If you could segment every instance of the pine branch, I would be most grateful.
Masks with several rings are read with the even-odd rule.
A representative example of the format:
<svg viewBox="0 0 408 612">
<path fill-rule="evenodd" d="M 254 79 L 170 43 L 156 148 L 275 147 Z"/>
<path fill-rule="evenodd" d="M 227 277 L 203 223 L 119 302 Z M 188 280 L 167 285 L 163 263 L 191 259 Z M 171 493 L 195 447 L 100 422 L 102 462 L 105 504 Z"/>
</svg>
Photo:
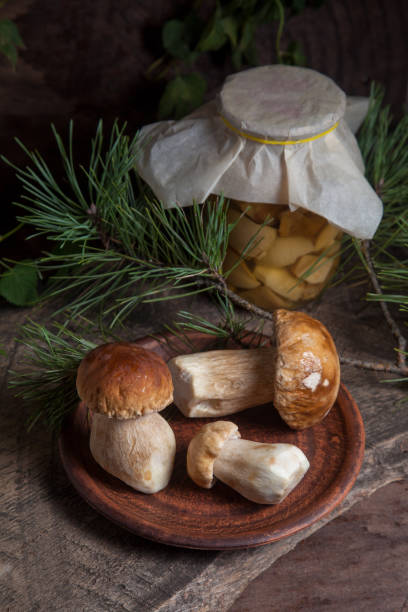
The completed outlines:
<svg viewBox="0 0 408 612">
<path fill-rule="evenodd" d="M 394 124 L 389 107 L 383 107 L 384 90 L 379 86 L 372 84 L 369 110 L 358 136 L 359 145 L 365 162 L 367 179 L 382 199 L 384 206 L 383 218 L 377 231 L 370 244 L 370 253 L 373 269 L 381 287 L 381 294 L 368 294 L 366 299 L 385 302 L 390 301 L 396 302 L 395 295 L 400 295 L 400 306 L 408 303 L 408 123 L 408 114 L 404 115 L 397 125 Z M 345 245 L 357 255 L 361 263 L 349 268 L 346 275 L 343 268 L 338 275 L 339 283 L 354 278 L 361 278 L 362 274 L 366 276 L 368 270 L 359 240 L 349 238 Z"/>
<path fill-rule="evenodd" d="M 397 341 L 397 363 L 401 372 L 405 372 L 408 376 L 408 369 L 406 365 L 406 352 L 407 342 L 400 330 L 399 327 L 392 316 L 388 307 L 383 299 L 383 293 L 379 282 L 375 272 L 370 253 L 369 241 L 362 241 L 362 249 L 367 266 L 368 273 L 374 289 L 377 295 L 380 296 L 380 305 L 387 323 L 390 328 L 392 333 Z"/>
<path fill-rule="evenodd" d="M 186 312 L 173 330 L 181 337 L 194 329 L 204 331 L 223 341 L 232 337 L 241 342 L 246 328 L 234 311 L 234 304 L 261 321 L 273 321 L 272 313 L 260 309 L 234 293 L 227 286 L 228 271 L 221 271 L 229 236 L 234 226 L 227 223 L 227 205 L 223 202 L 166 210 L 139 181 L 133 169 L 138 152 L 138 138 L 130 139 L 125 135 L 125 128 L 116 124 L 107 140 L 103 137 L 103 125 L 98 123 L 87 168 L 76 166 L 73 153 L 73 125 L 70 124 L 67 148 L 55 129 L 54 134 L 66 176 L 60 186 L 38 152 L 29 152 L 20 142 L 32 165 L 15 171 L 24 188 L 21 205 L 26 213 L 19 220 L 34 226 L 34 235 L 42 234 L 55 243 L 56 249 L 42 257 L 40 263 L 44 274 L 49 276 L 47 298 L 62 296 L 69 292 L 69 305 L 63 309 L 71 319 L 90 311 L 99 311 L 99 320 L 106 318 L 111 326 L 125 318 L 139 303 L 171 299 L 200 292 L 208 292 L 217 295 L 222 308 L 221 323 L 213 324 Z M 408 219 L 407 195 L 408 175 L 408 122 L 406 118 L 392 131 L 389 111 L 382 109 L 381 91 L 374 89 L 370 109 L 360 137 L 360 143 L 367 166 L 367 176 L 383 199 L 385 208 L 384 218 L 366 257 L 358 240 L 345 241 L 346 262 L 354 251 L 360 258 L 359 272 L 376 279 L 375 292 L 367 298 L 397 303 L 402 311 L 408 311 L 408 257 L 407 253 Z M 33 413 L 31 424 L 42 419 L 51 426 L 57 426 L 77 400 L 73 385 L 74 373 L 86 347 L 78 335 L 66 337 L 67 326 L 54 333 L 36 326 L 23 329 L 23 342 L 32 357 L 24 374 L 12 373 L 12 384 L 19 394 L 30 401 L 40 397 L 40 411 Z M 341 363 L 400 375 L 402 380 L 408 379 L 405 345 L 394 328 L 398 341 L 399 364 L 377 363 L 341 356 Z"/>
<path fill-rule="evenodd" d="M 366 300 L 378 302 L 387 323 L 397 342 L 397 364 L 392 370 L 389 365 L 373 364 L 348 359 L 348 362 L 359 367 L 368 367 L 382 371 L 389 371 L 407 377 L 406 352 L 407 341 L 391 313 L 387 303 L 395 303 L 401 311 L 408 311 L 408 118 L 406 114 L 394 128 L 389 107 L 383 107 L 384 91 L 378 85 L 372 85 L 369 111 L 359 134 L 359 144 L 365 161 L 367 178 L 383 201 L 384 213 L 382 221 L 372 241 L 359 241 L 354 239 L 350 241 L 361 262 L 361 267 L 356 266 L 352 268 L 351 275 L 364 271 L 370 280 L 373 290 L 366 295 Z M 341 280 L 345 280 L 344 274 Z"/>
<path fill-rule="evenodd" d="M 362 369 L 395 374 L 402 376 L 404 377 L 399 379 L 395 379 L 386 382 L 402 382 L 408 380 L 408 367 L 405 365 L 395 365 L 391 363 L 375 362 L 353 358 L 342 355 L 340 358 L 340 363 L 346 365 L 350 365 Z"/>
<path fill-rule="evenodd" d="M 342 355 L 339 356 L 340 363 L 344 365 L 351 365 L 358 368 L 381 372 L 393 373 L 405 377 L 394 381 L 397 382 L 408 380 L 408 368 L 406 364 L 407 354 L 404 349 L 399 347 L 398 351 L 397 364 L 382 362 L 375 362 L 353 358 Z M 257 307 L 243 298 L 235 294 L 226 287 L 225 283 L 219 283 L 218 288 L 220 294 L 246 311 L 263 320 L 273 321 L 273 314 Z M 270 342 L 274 340 L 274 330 L 269 338 Z M 404 339 L 401 335 L 401 346 L 404 347 Z M 398 327 L 394 324 L 400 334 Z"/>
<path fill-rule="evenodd" d="M 218 323 L 213 323 L 198 315 L 183 311 L 178 312 L 179 321 L 174 324 L 174 327 L 166 326 L 167 330 L 176 335 L 182 334 L 186 337 L 189 332 L 199 332 L 207 334 L 222 341 L 226 344 L 232 342 L 239 346 L 246 348 L 257 348 L 273 341 L 272 337 L 267 338 L 263 335 L 264 325 L 264 320 L 259 320 L 258 316 L 251 316 L 248 318 L 238 318 L 235 312 L 233 304 L 227 296 L 216 294 L 216 302 L 219 314 Z M 254 329 L 249 329 L 249 324 L 255 324 Z"/>
<path fill-rule="evenodd" d="M 371 280 L 375 275 L 377 286 L 374 294 L 368 294 L 366 299 L 384 302 L 398 302 L 400 306 L 408 305 L 408 117 L 406 113 L 395 127 L 389 107 L 383 107 L 384 90 L 377 85 L 372 85 L 371 98 L 368 114 L 359 134 L 359 144 L 365 161 L 367 178 L 382 199 L 384 206 L 384 215 L 376 234 L 370 244 L 370 264 L 366 260 L 363 252 L 362 263 L 367 272 L 371 269 Z M 358 241 L 353 241 L 358 254 L 361 258 L 361 247 Z M 399 299 L 395 300 L 395 295 L 400 295 Z"/>
<path fill-rule="evenodd" d="M 124 129 L 115 124 L 104 150 L 103 122 L 99 122 L 92 146 L 88 168 L 76 166 L 73 153 L 73 123 L 70 124 L 67 148 L 54 128 L 54 134 L 65 172 L 65 182 L 68 188 L 59 185 L 39 153 L 29 151 L 20 143 L 32 165 L 15 171 L 23 186 L 21 206 L 27 213 L 19 219 L 35 227 L 35 235 L 43 234 L 56 243 L 56 249 L 44 255 L 39 262 L 42 273 L 50 278 L 43 298 L 54 298 L 69 292 L 69 304 L 67 308 L 72 316 L 82 315 L 93 309 L 98 309 L 101 317 L 110 317 L 112 326 L 123 319 L 140 303 L 176 298 L 213 289 L 211 281 L 204 288 L 197 285 L 197 279 L 210 281 L 221 269 L 231 228 L 227 225 L 226 212 L 222 197 L 218 204 L 194 205 L 187 210 L 180 208 L 166 210 L 147 189 L 138 189 L 134 165 L 138 152 L 138 137 L 131 140 L 124 134 Z"/>
<path fill-rule="evenodd" d="M 222 274 L 213 271 L 213 278 L 209 280 L 207 279 L 198 279 L 197 282 L 217 291 L 222 296 L 251 314 L 262 319 L 265 319 L 273 323 L 274 321 L 273 313 L 260 308 L 240 296 L 228 288 L 225 278 Z"/>
<path fill-rule="evenodd" d="M 20 337 L 16 340 L 26 348 L 19 370 L 10 370 L 9 375 L 9 387 L 14 390 L 15 396 L 21 398 L 31 406 L 31 413 L 26 424 L 29 431 L 36 423 L 41 422 L 54 431 L 58 431 L 66 415 L 75 407 L 79 400 L 76 391 L 75 383 L 77 369 L 81 360 L 87 352 L 97 345 L 83 338 L 82 334 L 76 334 L 63 325 L 55 323 L 51 330 L 32 321 L 20 327 Z"/>
<path fill-rule="evenodd" d="M 17 397 L 21 398 L 30 405 L 31 412 L 27 422 L 28 429 L 41 422 L 52 431 L 58 432 L 65 418 L 75 407 L 79 400 L 75 388 L 76 373 L 81 360 L 98 343 L 85 339 L 88 335 L 96 333 L 94 324 L 74 332 L 69 330 L 66 325 L 55 323 L 48 328 L 37 323 L 30 322 L 22 326 L 18 340 L 25 348 L 25 355 L 17 370 L 9 371 L 9 386 Z M 173 335 L 156 338 L 166 344 L 171 352 L 179 352 L 188 353 L 200 350 L 191 338 L 191 332 L 207 333 L 214 341 L 213 346 L 209 346 L 208 350 L 232 345 L 253 348 L 275 343 L 273 336 L 264 336 L 264 321 L 256 317 L 238 318 L 228 297 L 217 297 L 220 318 L 217 323 L 213 323 L 198 315 L 183 311 L 179 312 L 178 320 L 172 325 L 164 326 Z M 392 364 L 371 362 L 340 355 L 340 363 L 356 367 L 408 377 L 408 368 L 402 369 Z M 162 415 L 167 419 L 171 419 L 172 408 Z M 103 341 L 121 339 L 117 337 L 111 338 L 108 330 L 108 337 L 104 336 Z M 407 378 L 399 378 L 389 382 L 405 380 Z"/>
</svg>

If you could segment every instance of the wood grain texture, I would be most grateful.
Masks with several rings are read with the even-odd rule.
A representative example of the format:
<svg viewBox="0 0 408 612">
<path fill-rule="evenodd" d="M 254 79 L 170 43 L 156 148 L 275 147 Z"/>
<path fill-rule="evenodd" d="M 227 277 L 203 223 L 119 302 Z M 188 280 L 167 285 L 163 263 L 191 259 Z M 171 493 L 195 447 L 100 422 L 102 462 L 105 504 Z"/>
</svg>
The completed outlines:
<svg viewBox="0 0 408 612">
<path fill-rule="evenodd" d="M 0 320 L 0 333 L 8 354 L 2 361 L 3 380 L 0 392 L 3 418 L 0 439 L 2 473 L 1 506 L 3 514 L 0 529 L 0 563 L 1 571 L 0 608 L 14 612 L 33 610 L 72 610 L 85 609 L 90 612 L 125 610 L 185 611 L 227 609 L 251 581 L 304 539 L 377 488 L 408 475 L 408 411 L 401 401 L 406 395 L 406 388 L 381 382 L 382 377 L 375 373 L 343 367 L 342 378 L 360 407 L 366 430 L 366 453 L 362 469 L 353 488 L 342 505 L 324 519 L 308 529 L 269 545 L 249 550 L 217 552 L 173 548 L 147 541 L 118 527 L 98 514 L 79 497 L 68 480 L 60 463 L 56 447 L 49 434 L 38 428 L 28 435 L 23 427 L 26 410 L 5 388 L 8 367 L 16 367 L 21 356 L 21 348 L 12 340 L 16 329 L 27 315 L 48 322 L 48 312 L 44 309 L 35 312 L 4 308 Z M 311 314 L 321 319 L 332 333 L 341 352 L 354 351 L 378 359 L 391 358 L 393 344 L 375 306 L 370 304 L 357 311 L 358 299 L 345 287 L 325 293 L 324 300 L 308 308 Z M 189 306 L 185 301 L 174 305 L 146 306 L 133 319 L 126 339 L 131 341 L 173 319 L 177 310 Z M 189 307 L 216 320 L 218 314 L 210 303 L 201 298 L 195 300 Z"/>
<path fill-rule="evenodd" d="M 371 612 L 379 610 L 383 612 L 408 612 L 408 481 L 399 481 L 383 487 L 301 543 L 252 582 L 230 608 L 230 612 L 251 612 L 255 609 L 271 612 L 339 612 L 346 611 Z"/>
<path fill-rule="evenodd" d="M 0 609 L 12 612 L 52 610 L 99 612 L 128 610 L 177 612 L 226 610 L 248 583 L 315 530 L 315 539 L 321 526 L 381 486 L 408 475 L 408 411 L 402 401 L 406 396 L 406 387 L 384 384 L 381 375 L 344 366 L 341 376 L 362 411 L 367 437 L 365 461 L 357 482 L 343 504 L 331 515 L 307 531 L 262 548 L 222 553 L 176 549 L 146 541 L 121 529 L 97 514 L 78 496 L 64 474 L 53 439 L 40 428 L 27 435 L 23 422 L 27 411 L 6 389 L 7 369 L 17 365 L 22 353 L 13 340 L 17 327 L 28 316 L 48 322 L 48 310 L 19 310 L 3 307 L 0 318 L 0 336 L 8 357 L 0 357 L 2 368 L 0 394 L 2 417 L 0 432 L 1 497 L 0 552 Z M 64 134 L 70 117 L 76 118 L 78 147 L 82 154 L 100 116 L 108 123 L 116 116 L 128 121 L 131 130 L 154 119 L 160 87 L 143 79 L 145 69 L 161 53 L 150 34 L 175 11 L 169 2 L 121 0 L 117 2 L 82 0 L 60 3 L 49 0 L 16 0 L 5 5 L 6 16 L 15 17 L 26 45 L 15 73 L 4 59 L 0 61 L 0 75 L 4 94 L 0 103 L 0 151 L 20 165 L 26 161 L 12 140 L 18 135 L 29 148 L 38 147 L 52 164 L 54 146 L 49 125 L 52 120 Z M 328 0 L 318 11 L 310 10 L 289 22 L 284 44 L 291 37 L 301 40 L 309 66 L 332 76 L 349 94 L 367 95 L 371 79 L 384 84 L 394 112 L 399 112 L 406 99 L 406 80 L 408 3 L 404 0 Z M 393 342 L 376 306 L 360 302 L 361 295 L 344 288 L 327 292 L 322 300 L 307 310 L 327 324 L 341 353 L 379 359 L 393 359 Z M 157 330 L 182 308 L 218 316 L 203 298 L 164 307 L 143 306 L 132 322 L 129 341 Z M 3 165 L 1 174 L 3 203 L 15 199 L 18 191 L 12 171 Z M 212 95 L 230 67 L 203 65 L 209 81 L 208 97 Z M 273 58 L 273 40 L 266 28 L 260 35 L 262 64 Z M 13 256 L 29 255 L 29 245 L 13 239 Z M 378 562 L 372 554 L 367 570 L 378 576 Z M 350 548 L 339 534 L 330 545 Z M 381 608 L 382 600 L 374 600 L 371 610 Z"/>
</svg>

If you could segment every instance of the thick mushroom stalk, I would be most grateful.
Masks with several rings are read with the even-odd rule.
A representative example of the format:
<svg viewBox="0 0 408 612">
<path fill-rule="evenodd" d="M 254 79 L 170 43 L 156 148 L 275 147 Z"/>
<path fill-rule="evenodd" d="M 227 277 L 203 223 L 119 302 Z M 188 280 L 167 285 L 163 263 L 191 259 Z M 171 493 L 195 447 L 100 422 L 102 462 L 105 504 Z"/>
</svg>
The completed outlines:
<svg viewBox="0 0 408 612">
<path fill-rule="evenodd" d="M 275 348 L 262 349 L 224 350 L 217 350 L 178 356 L 170 360 L 168 365 L 172 375 L 174 387 L 174 402 L 184 415 L 190 417 L 217 417 L 229 415 L 243 410 L 249 407 L 273 401 L 275 378 L 274 374 L 275 354 Z"/>
<path fill-rule="evenodd" d="M 214 483 L 214 476 L 251 501 L 261 504 L 276 504 L 281 502 L 299 483 L 309 468 L 309 463 L 303 452 L 295 445 L 279 443 L 270 444 L 240 439 L 237 426 L 227 421 L 218 421 L 204 426 L 190 443 L 188 451 L 187 468 L 190 476 L 199 486 L 210 488 Z"/>
<path fill-rule="evenodd" d="M 304 313 L 279 309 L 275 313 L 276 348 L 210 351 L 175 357 L 168 364 L 174 383 L 174 402 L 184 415 L 190 417 L 217 417 L 229 415 L 253 406 L 272 402 L 285 422 L 293 429 L 303 429 L 321 421 L 331 408 L 337 397 L 340 381 L 340 365 L 335 345 L 331 336 L 323 324 Z"/>
<path fill-rule="evenodd" d="M 171 403 L 173 396 L 173 386 L 170 372 L 166 364 L 159 355 L 131 343 L 109 343 L 98 347 L 85 356 L 78 369 L 77 380 L 78 394 L 92 412 L 92 417 L 90 440 L 90 451 L 96 462 L 105 470 L 140 492 L 147 493 L 155 493 L 167 486 L 173 469 L 176 447 L 175 436 L 167 421 L 157 413 Z"/>
<path fill-rule="evenodd" d="M 106 471 L 124 482 L 136 490 L 148 494 L 153 494 L 165 488 L 169 482 L 173 469 L 176 444 L 174 433 L 165 419 L 159 414 L 153 413 L 131 419 L 120 419 L 112 418 L 97 413 L 93 415 L 90 439 L 90 451 L 96 462 Z"/>
</svg>

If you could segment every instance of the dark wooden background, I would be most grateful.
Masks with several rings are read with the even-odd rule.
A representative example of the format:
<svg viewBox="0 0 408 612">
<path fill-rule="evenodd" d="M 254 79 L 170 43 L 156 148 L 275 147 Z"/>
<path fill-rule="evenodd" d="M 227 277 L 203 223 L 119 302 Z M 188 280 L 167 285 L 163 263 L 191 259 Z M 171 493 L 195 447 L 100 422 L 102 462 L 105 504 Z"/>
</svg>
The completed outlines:
<svg viewBox="0 0 408 612">
<path fill-rule="evenodd" d="M 18 137 L 30 148 L 38 148 L 58 173 L 54 154 L 55 148 L 49 124 L 54 123 L 61 133 L 66 132 L 68 121 L 73 117 L 76 127 L 75 141 L 79 157 L 87 154 L 89 141 L 99 118 L 103 118 L 108 127 L 115 118 L 128 122 L 130 132 L 156 119 L 157 104 L 164 86 L 163 82 L 152 82 L 147 79 L 146 70 L 161 54 L 161 26 L 167 19 L 184 14 L 191 3 L 180 0 L 97 0 L 10 0 L 0 11 L 0 16 L 12 18 L 18 26 L 25 44 L 15 70 L 0 56 L 0 152 L 18 165 L 25 163 L 24 155 L 14 143 L 14 137 Z M 350 95 L 368 95 L 371 81 L 384 84 L 387 100 L 397 116 L 406 103 L 407 87 L 408 50 L 407 39 L 408 7 L 406 0 L 327 0 L 319 9 L 310 8 L 288 21 L 282 43 L 284 47 L 291 37 L 301 43 L 309 66 L 330 76 Z M 9 204 L 18 197 L 19 189 L 12 170 L 0 162 L 0 182 L 2 189 L 2 233 L 13 226 L 16 209 Z M 206 96 L 211 99 L 231 69 L 230 58 L 218 53 L 200 60 L 198 68 L 205 73 L 209 84 Z M 269 25 L 259 28 L 258 49 L 260 63 L 274 63 L 275 29 Z M 36 254 L 41 245 L 34 241 L 24 242 L 27 232 L 22 231 L 12 242 L 8 241 L 0 246 L 14 256 Z M 202 15 L 207 15 L 214 3 L 204 0 L 201 4 Z"/>
</svg>

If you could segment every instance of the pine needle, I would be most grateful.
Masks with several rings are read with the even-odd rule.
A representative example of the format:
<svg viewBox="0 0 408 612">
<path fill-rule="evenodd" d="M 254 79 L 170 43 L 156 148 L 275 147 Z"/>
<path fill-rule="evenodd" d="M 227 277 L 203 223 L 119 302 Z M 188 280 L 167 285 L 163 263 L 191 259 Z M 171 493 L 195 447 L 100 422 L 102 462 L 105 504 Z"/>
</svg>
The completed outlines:
<svg viewBox="0 0 408 612">
<path fill-rule="evenodd" d="M 216 294 L 215 298 L 219 312 L 218 323 L 214 323 L 199 315 L 191 313 L 187 311 L 179 311 L 178 315 L 178 319 L 173 326 L 166 325 L 166 330 L 170 332 L 178 338 L 182 338 L 186 344 L 191 342 L 189 339 L 188 334 L 192 332 L 200 332 L 214 338 L 214 347 L 218 348 L 233 344 L 246 348 L 258 348 L 270 342 L 263 335 L 264 321 L 253 317 L 242 318 L 237 316 L 233 305 L 227 297 Z M 249 325 L 256 323 L 253 330 L 249 329 Z"/>
<path fill-rule="evenodd" d="M 75 376 L 80 360 L 95 345 L 67 329 L 68 322 L 89 312 L 98 313 L 98 322 L 107 321 L 109 327 L 124 320 L 140 302 L 165 300 L 215 289 L 221 313 L 220 322 L 215 324 L 193 313 L 181 312 L 178 321 L 167 329 L 192 349 L 188 336 L 191 331 L 203 332 L 224 343 L 232 338 L 239 343 L 247 345 L 248 326 L 253 320 L 239 318 L 234 311 L 225 280 L 229 274 L 222 271 L 229 235 L 233 228 L 226 219 L 227 205 L 223 201 L 167 210 L 154 197 L 149 189 L 140 182 L 133 168 L 138 152 L 138 135 L 131 139 L 125 135 L 125 127 L 114 126 L 107 140 L 100 121 L 93 142 L 87 168 L 76 165 L 73 153 L 73 123 L 69 128 L 67 146 L 53 127 L 65 175 L 59 184 L 38 152 L 30 152 L 20 143 L 31 164 L 24 169 L 14 168 L 24 191 L 19 205 L 26 213 L 18 219 L 33 227 L 33 235 L 46 235 L 56 248 L 42 257 L 39 264 L 48 281 L 45 296 L 49 298 L 65 296 L 68 305 L 62 308 L 67 319 L 66 326 L 55 324 L 50 329 L 31 322 L 22 327 L 20 340 L 27 350 L 22 370 L 11 372 L 10 385 L 18 396 L 36 405 L 30 417 L 29 427 L 40 421 L 56 430 L 68 412 L 76 405 Z M 369 292 L 366 299 L 395 304 L 403 314 L 408 312 L 408 122 L 407 115 L 395 126 L 388 107 L 383 107 L 383 90 L 374 84 L 371 93 L 370 108 L 359 135 L 359 143 L 365 160 L 367 177 L 384 202 L 384 217 L 370 247 L 372 264 L 381 285 L 382 294 Z M 345 236 L 342 245 L 343 264 L 337 275 L 335 283 L 369 279 L 369 270 L 360 241 Z M 262 342 L 262 320 L 255 329 L 254 342 Z"/>
<path fill-rule="evenodd" d="M 211 282 L 204 286 L 197 287 L 196 278 L 212 280 L 221 270 L 231 229 L 226 218 L 227 207 L 221 198 L 218 203 L 195 204 L 187 209 L 179 207 L 167 210 L 154 197 L 147 187 L 142 188 L 134 169 L 135 161 L 139 152 L 137 135 L 132 139 L 125 135 L 125 126 L 120 128 L 116 122 L 105 146 L 102 121 L 98 124 L 95 137 L 92 142 L 88 168 L 75 165 L 73 150 L 73 123 L 70 122 L 67 147 L 54 127 L 53 131 L 65 174 L 60 186 L 39 153 L 29 151 L 19 142 L 32 164 L 24 169 L 15 168 L 17 178 L 21 181 L 23 189 L 21 202 L 16 204 L 26 212 L 18 219 L 34 228 L 33 236 L 44 235 L 55 244 L 55 249 L 45 254 L 39 261 L 40 270 L 49 280 L 42 299 L 68 294 L 68 306 L 59 310 L 74 316 L 81 316 L 91 311 L 99 311 L 100 318 L 109 317 L 111 326 L 123 321 L 141 302 L 167 300 L 211 290 Z"/>
<path fill-rule="evenodd" d="M 35 322 L 31 321 L 21 327 L 18 341 L 26 348 L 20 369 L 9 371 L 9 387 L 14 390 L 14 395 L 23 399 L 33 408 L 27 422 L 27 427 L 29 431 L 40 421 L 53 431 L 58 432 L 65 416 L 75 407 L 79 400 L 75 384 L 77 368 L 84 355 L 97 345 L 70 330 L 66 326 L 56 323 L 49 329 Z"/>
<path fill-rule="evenodd" d="M 371 89 L 371 96 L 369 110 L 358 137 L 359 144 L 366 166 L 366 177 L 383 201 L 384 215 L 379 227 L 370 245 L 370 252 L 373 266 L 377 277 L 380 282 L 382 294 L 367 293 L 367 300 L 374 301 L 391 302 L 398 305 L 400 311 L 406 311 L 408 304 L 408 117 L 406 113 L 395 126 L 388 106 L 383 106 L 384 90 L 374 83 Z M 353 267 L 348 273 L 347 279 L 360 277 L 367 267 L 359 240 L 346 238 L 346 247 L 352 246 L 362 265 Z M 337 277 L 343 282 L 347 278 L 341 274 Z"/>
</svg>

